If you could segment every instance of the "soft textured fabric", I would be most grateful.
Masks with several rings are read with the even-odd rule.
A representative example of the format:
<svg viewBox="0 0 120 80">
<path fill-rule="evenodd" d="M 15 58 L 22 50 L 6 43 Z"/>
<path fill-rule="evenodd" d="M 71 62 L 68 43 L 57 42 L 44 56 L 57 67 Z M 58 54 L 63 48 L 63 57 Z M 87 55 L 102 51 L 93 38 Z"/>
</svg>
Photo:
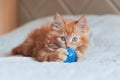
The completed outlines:
<svg viewBox="0 0 120 80">
<path fill-rule="evenodd" d="M 87 16 L 89 26 L 90 32 L 89 30 L 90 44 L 86 52 L 85 53 L 85 57 L 82 62 L 69 63 L 49 62 L 38 62 L 33 59 L 33 58 L 17 56 L 7 57 L 5 55 L 10 52 L 12 48 L 18 45 L 23 42 L 28 34 L 29 33 L 34 29 L 46 23 L 48 23 L 52 21 L 52 17 L 49 17 L 41 19 L 36 20 L 24 25 L 21 27 L 9 33 L 2 36 L 0 36 L 0 80 L 120 80 L 120 16 L 110 15 L 106 15 L 102 16 Z M 69 19 L 77 19 L 80 17 L 78 16 L 64 16 L 64 18 Z"/>
</svg>

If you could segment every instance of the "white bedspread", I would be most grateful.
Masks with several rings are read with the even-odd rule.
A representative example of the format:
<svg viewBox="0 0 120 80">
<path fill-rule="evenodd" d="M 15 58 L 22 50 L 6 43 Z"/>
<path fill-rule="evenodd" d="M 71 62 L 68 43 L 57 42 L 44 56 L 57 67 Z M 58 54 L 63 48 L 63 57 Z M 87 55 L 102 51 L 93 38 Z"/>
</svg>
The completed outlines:
<svg viewBox="0 0 120 80">
<path fill-rule="evenodd" d="M 28 33 L 32 30 L 47 22 L 51 22 L 53 18 L 49 17 L 45 18 L 36 20 L 24 25 L 21 27 L 8 34 L 1 36 L 0 37 L 0 80 L 120 80 L 120 16 L 109 15 L 105 15 L 103 16 L 87 16 L 88 21 L 90 29 L 89 35 L 90 37 L 90 43 L 89 47 L 86 52 L 84 60 L 80 62 L 71 63 L 67 63 L 49 62 L 39 62 L 35 61 L 31 58 L 18 56 L 10 57 L 5 57 L 6 54 L 14 47 L 18 45 L 23 42 Z M 76 16 L 64 16 L 66 18 L 73 19 L 77 19 L 80 17 Z"/>
</svg>

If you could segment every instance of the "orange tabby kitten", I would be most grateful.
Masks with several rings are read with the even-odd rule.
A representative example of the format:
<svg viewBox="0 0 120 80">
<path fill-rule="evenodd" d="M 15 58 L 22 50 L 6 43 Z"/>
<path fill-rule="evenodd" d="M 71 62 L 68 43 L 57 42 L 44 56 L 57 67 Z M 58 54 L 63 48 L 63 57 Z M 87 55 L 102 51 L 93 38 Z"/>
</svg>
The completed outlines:
<svg viewBox="0 0 120 80">
<path fill-rule="evenodd" d="M 37 29 L 30 33 L 30 34 L 27 38 L 22 44 L 17 47 L 13 49 L 12 53 L 15 55 L 19 55 L 28 56 L 34 57 L 36 60 L 41 61 L 64 61 L 66 58 L 68 53 L 67 53 L 65 48 L 67 47 L 71 47 L 72 48 L 76 51 L 77 55 L 77 60 L 78 60 L 82 59 L 84 52 L 88 45 L 89 40 L 88 37 L 87 32 L 88 34 L 88 28 L 86 18 L 87 17 L 83 16 L 78 20 L 77 21 L 71 20 L 65 20 L 58 14 L 57 13 L 54 17 L 54 22 L 50 24 L 47 24 L 38 29 Z"/>
</svg>

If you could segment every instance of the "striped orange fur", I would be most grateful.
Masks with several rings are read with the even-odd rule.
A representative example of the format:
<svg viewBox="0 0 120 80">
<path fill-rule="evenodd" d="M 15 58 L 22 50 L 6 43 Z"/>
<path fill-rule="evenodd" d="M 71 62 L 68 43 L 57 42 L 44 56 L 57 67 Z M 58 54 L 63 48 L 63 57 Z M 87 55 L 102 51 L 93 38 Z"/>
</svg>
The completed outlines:
<svg viewBox="0 0 120 80">
<path fill-rule="evenodd" d="M 88 33 L 88 28 L 87 21 L 85 16 L 80 16 L 82 17 L 78 20 L 65 20 L 58 14 L 57 13 L 54 17 L 54 19 L 53 23 L 44 25 L 42 27 L 31 32 L 23 43 L 12 50 L 12 53 L 15 55 L 20 55 L 33 57 L 37 60 L 41 62 L 42 61 L 64 61 L 66 58 L 67 53 L 65 49 L 66 47 L 70 47 L 76 50 L 77 56 L 78 56 L 77 58 L 78 60 L 82 59 L 84 52 L 88 46 L 89 40 L 87 33 Z"/>
</svg>

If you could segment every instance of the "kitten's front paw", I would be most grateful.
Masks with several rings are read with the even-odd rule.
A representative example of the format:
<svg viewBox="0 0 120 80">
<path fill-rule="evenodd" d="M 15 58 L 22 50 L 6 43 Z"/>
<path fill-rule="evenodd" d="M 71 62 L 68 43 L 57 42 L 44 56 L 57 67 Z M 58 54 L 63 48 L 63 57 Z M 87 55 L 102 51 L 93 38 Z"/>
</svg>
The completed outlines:
<svg viewBox="0 0 120 80">
<path fill-rule="evenodd" d="M 81 61 L 83 58 L 84 54 L 79 51 L 76 51 L 77 57 L 77 61 Z"/>
<path fill-rule="evenodd" d="M 67 49 L 61 48 L 57 50 L 58 58 L 57 62 L 58 61 L 62 61 L 62 63 L 65 59 L 66 61 L 67 55 L 68 54 L 66 50 Z"/>
</svg>

